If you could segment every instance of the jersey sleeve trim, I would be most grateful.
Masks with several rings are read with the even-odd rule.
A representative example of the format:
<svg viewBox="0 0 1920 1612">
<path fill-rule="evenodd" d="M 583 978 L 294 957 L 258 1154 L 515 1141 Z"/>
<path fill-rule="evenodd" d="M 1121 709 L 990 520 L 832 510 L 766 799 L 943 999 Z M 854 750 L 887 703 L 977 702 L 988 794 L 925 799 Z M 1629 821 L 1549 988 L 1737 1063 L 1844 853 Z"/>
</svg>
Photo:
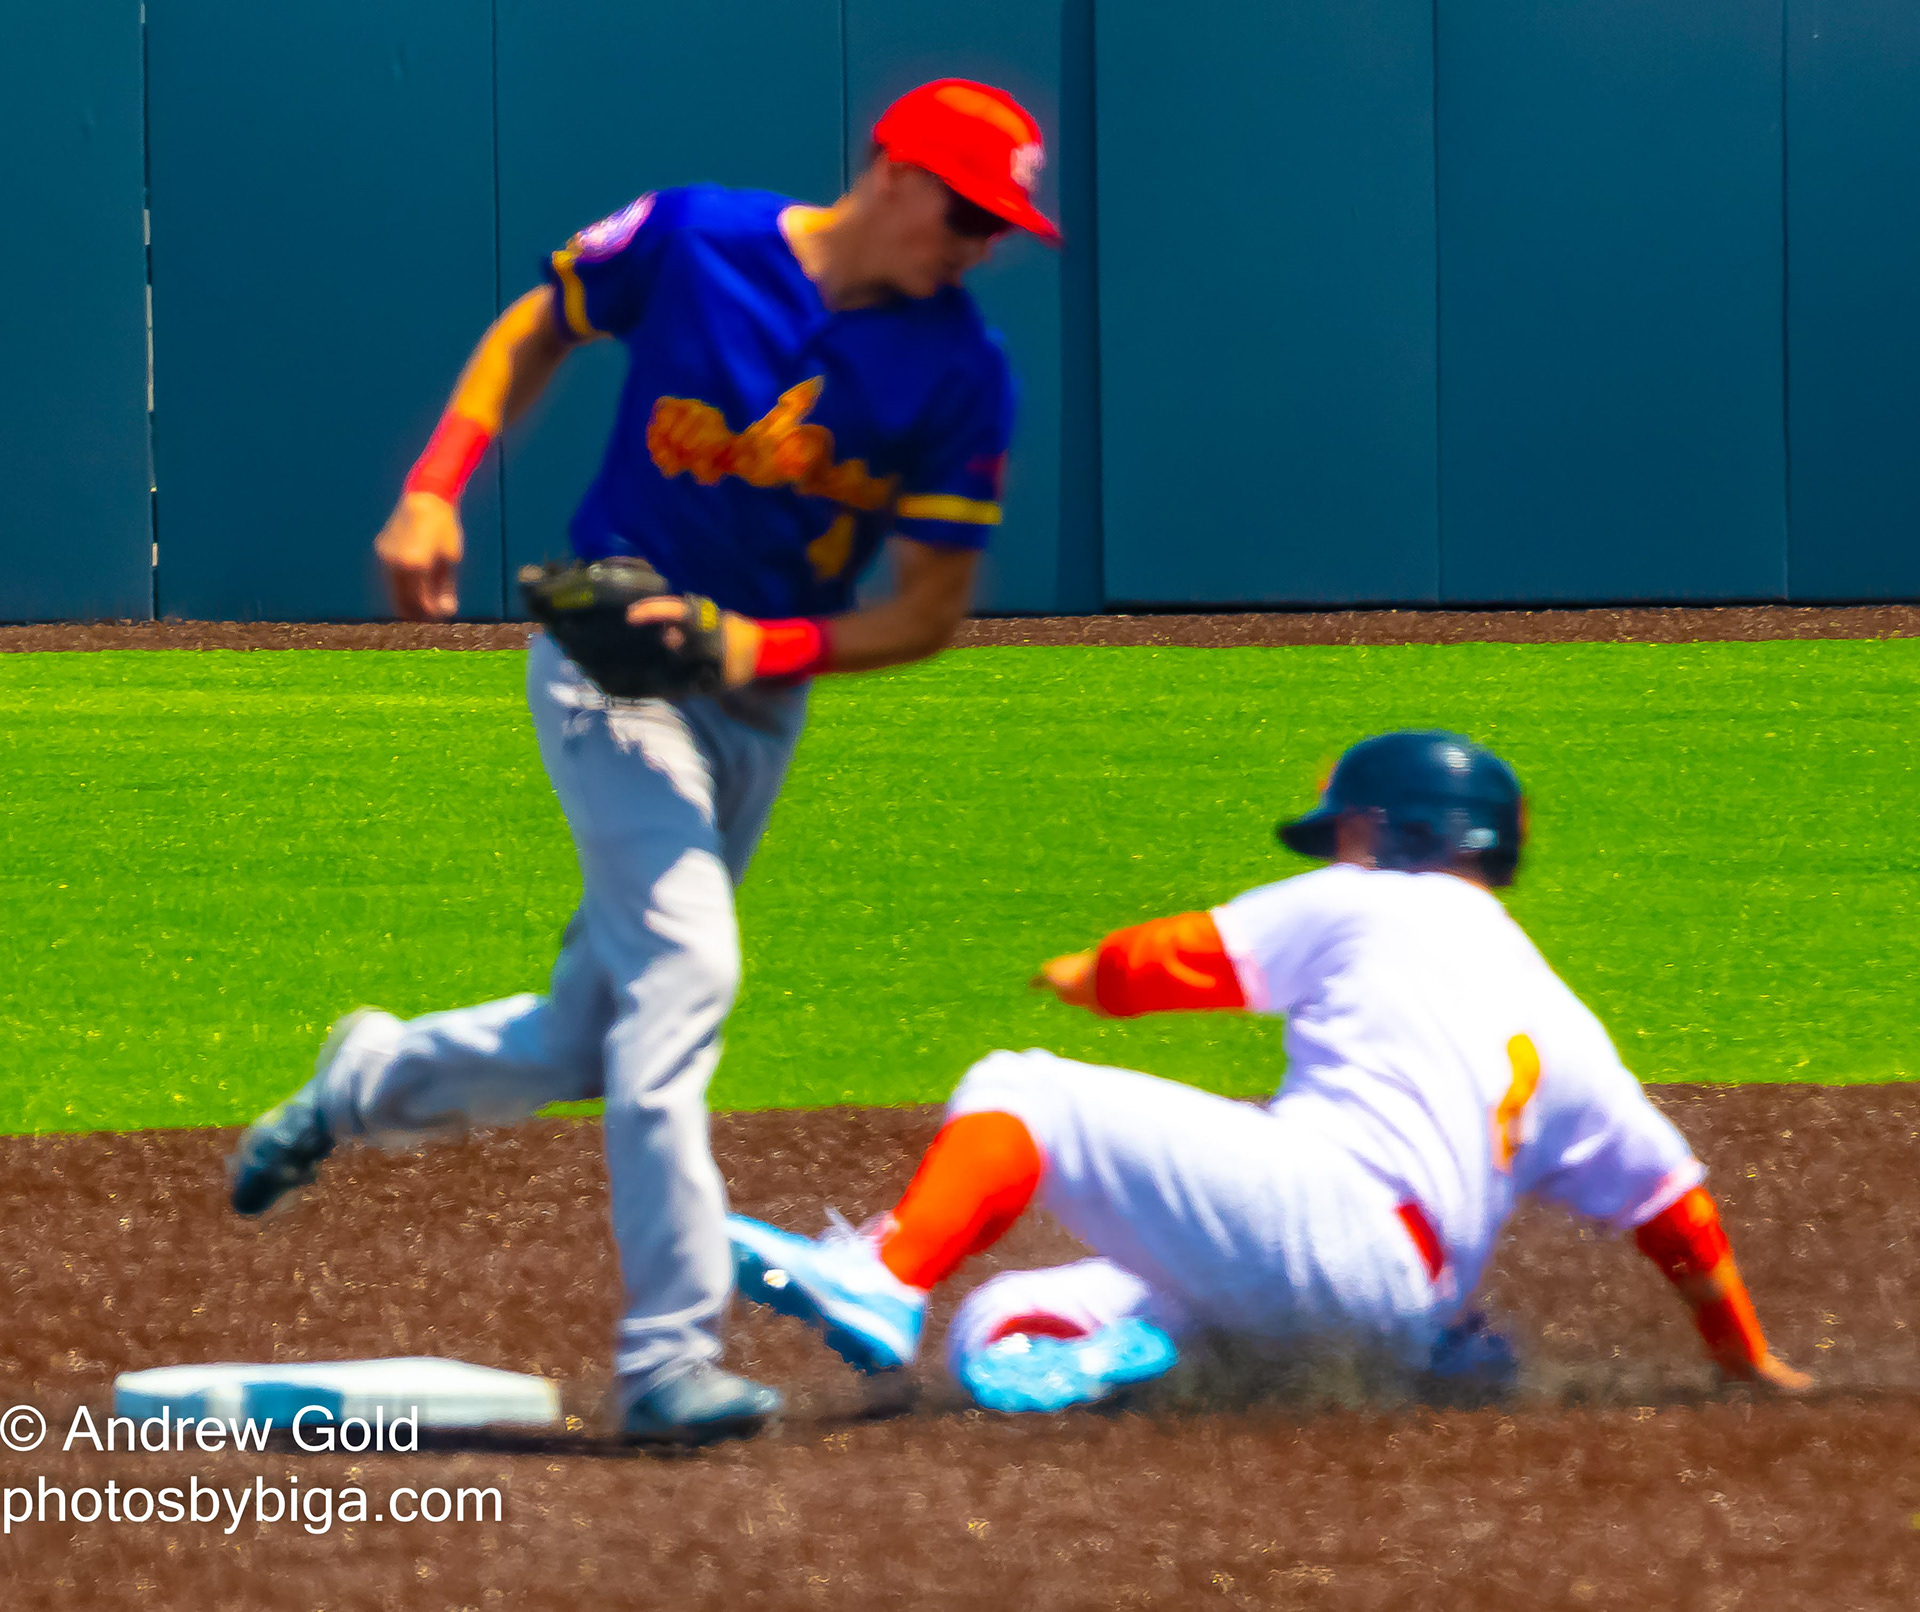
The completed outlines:
<svg viewBox="0 0 1920 1612">
<path fill-rule="evenodd" d="M 1152 1012 L 1230 1010 L 1245 1008 L 1246 996 L 1209 913 L 1193 912 L 1155 920 L 1113 933 L 1098 948 L 1095 961 L 1095 999 L 1100 1012 L 1112 1017 L 1131 1017 Z"/>
<path fill-rule="evenodd" d="M 1210 914 L 1227 958 L 1231 961 L 1245 999 L 1246 1009 L 1251 1012 L 1269 1014 L 1274 1011 L 1269 993 L 1266 975 L 1253 952 L 1249 936 L 1240 932 L 1236 913 L 1230 904 L 1211 909 Z"/>
<path fill-rule="evenodd" d="M 563 316 L 569 333 L 578 340 L 587 341 L 608 334 L 595 328 L 587 318 L 585 289 L 575 266 L 575 254 L 570 248 L 552 252 L 550 261 L 561 288 Z"/>
<path fill-rule="evenodd" d="M 998 526 L 1003 520 L 1002 507 L 997 503 L 944 494 L 902 496 L 896 506 L 896 513 L 902 518 L 934 520 L 966 524 Z"/>
<path fill-rule="evenodd" d="M 1647 1197 L 1618 1216 L 1613 1224 L 1613 1229 L 1622 1232 L 1636 1229 L 1655 1219 L 1690 1192 L 1703 1184 L 1707 1173 L 1698 1158 L 1691 1157 L 1670 1171 Z"/>
</svg>

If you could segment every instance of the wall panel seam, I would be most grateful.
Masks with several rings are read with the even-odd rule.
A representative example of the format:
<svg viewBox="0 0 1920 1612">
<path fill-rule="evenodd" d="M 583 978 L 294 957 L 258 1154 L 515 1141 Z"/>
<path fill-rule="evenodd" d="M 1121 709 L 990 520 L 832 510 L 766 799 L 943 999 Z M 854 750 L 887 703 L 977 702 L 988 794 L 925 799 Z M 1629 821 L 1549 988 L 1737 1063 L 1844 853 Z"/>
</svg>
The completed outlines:
<svg viewBox="0 0 1920 1612">
<path fill-rule="evenodd" d="M 158 555 L 157 480 L 154 450 L 155 399 L 151 219 L 150 67 L 148 49 L 147 7 L 144 0 L 139 6 L 143 257 L 142 264 L 145 312 L 146 388 L 143 434 L 145 442 L 149 552 L 148 587 L 148 620 L 160 618 Z"/>
<path fill-rule="evenodd" d="M 852 133 L 850 91 L 850 71 L 847 10 L 848 0 L 839 0 L 837 8 L 840 55 L 840 115 L 841 139 L 839 143 L 840 165 L 840 188 L 843 195 L 850 188 L 852 177 L 851 145 Z"/>
<path fill-rule="evenodd" d="M 489 0 L 490 148 L 493 217 L 494 299 L 496 318 L 504 309 L 500 143 L 499 6 L 502 0 Z M 494 445 L 490 472 L 494 486 L 499 548 L 497 586 L 497 618 L 510 618 L 508 518 L 504 439 Z"/>
<path fill-rule="evenodd" d="M 1432 171 L 1432 222 L 1434 302 L 1433 432 L 1434 604 L 1439 607 L 1447 602 L 1442 415 L 1444 406 L 1443 363 L 1443 281 L 1441 216 L 1440 73 L 1440 0 L 1433 0 L 1430 9 L 1430 131 Z"/>
<path fill-rule="evenodd" d="M 1781 300 L 1780 304 L 1782 489 L 1783 597 L 1788 602 L 1795 598 L 1794 573 L 1793 460 L 1790 315 L 1791 296 L 1790 143 L 1789 127 L 1792 0 L 1781 0 L 1780 91 L 1780 157 Z"/>
</svg>

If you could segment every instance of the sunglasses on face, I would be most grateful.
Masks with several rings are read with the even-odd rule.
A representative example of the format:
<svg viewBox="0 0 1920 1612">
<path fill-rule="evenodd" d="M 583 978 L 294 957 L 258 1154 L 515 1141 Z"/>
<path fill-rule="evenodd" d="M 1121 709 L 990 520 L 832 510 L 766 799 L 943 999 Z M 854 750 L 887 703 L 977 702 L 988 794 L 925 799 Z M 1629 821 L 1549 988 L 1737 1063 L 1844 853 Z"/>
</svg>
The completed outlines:
<svg viewBox="0 0 1920 1612">
<path fill-rule="evenodd" d="M 1007 233 L 1013 228 L 1009 222 L 949 188 L 945 225 L 953 235 L 969 240 L 992 240 Z"/>
</svg>

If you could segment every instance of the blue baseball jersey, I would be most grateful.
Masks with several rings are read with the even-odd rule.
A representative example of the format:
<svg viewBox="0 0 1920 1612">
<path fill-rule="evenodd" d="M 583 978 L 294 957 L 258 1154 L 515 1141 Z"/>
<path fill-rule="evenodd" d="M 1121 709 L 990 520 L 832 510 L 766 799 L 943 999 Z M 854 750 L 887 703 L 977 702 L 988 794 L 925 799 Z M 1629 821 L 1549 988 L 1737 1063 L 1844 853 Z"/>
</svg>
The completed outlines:
<svg viewBox="0 0 1920 1612">
<path fill-rule="evenodd" d="M 650 561 L 676 590 L 706 594 L 725 607 L 758 617 L 834 614 L 853 606 L 855 583 L 890 531 L 932 545 L 978 549 L 1000 517 L 1000 481 L 1013 420 L 1012 382 L 1004 354 L 963 289 L 836 313 L 825 305 L 778 225 L 788 197 L 697 185 L 651 194 L 577 235 L 550 259 L 546 272 L 569 337 L 614 336 L 628 349 L 628 373 L 602 466 L 572 519 L 571 542 L 582 559 L 633 553 Z"/>
</svg>

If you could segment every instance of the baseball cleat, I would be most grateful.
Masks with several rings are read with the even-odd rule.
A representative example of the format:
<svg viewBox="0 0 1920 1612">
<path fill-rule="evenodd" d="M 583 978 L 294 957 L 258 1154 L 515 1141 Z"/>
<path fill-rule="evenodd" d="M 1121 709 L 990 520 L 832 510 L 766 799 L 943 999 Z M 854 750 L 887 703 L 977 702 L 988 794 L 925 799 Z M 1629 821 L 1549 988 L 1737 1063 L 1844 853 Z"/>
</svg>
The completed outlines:
<svg viewBox="0 0 1920 1612">
<path fill-rule="evenodd" d="M 1454 1326 L 1445 1329 L 1435 1341 L 1428 1362 L 1427 1375 L 1451 1387 L 1478 1393 L 1498 1395 L 1510 1392 L 1518 1384 L 1519 1363 L 1508 1338 L 1488 1325 L 1485 1315 L 1475 1310 Z"/>
<path fill-rule="evenodd" d="M 623 1414 L 621 1432 L 626 1441 L 691 1446 L 757 1434 L 778 1418 L 785 1404 L 780 1391 L 704 1362 L 633 1399 Z"/>
<path fill-rule="evenodd" d="M 332 1152 L 335 1141 L 318 1105 L 319 1089 L 326 1070 L 359 1022 L 374 1010 L 362 1008 L 343 1017 L 332 1028 L 317 1056 L 314 1075 L 286 1100 L 264 1113 L 247 1130 L 229 1161 L 230 1199 L 234 1211 L 248 1217 L 260 1216 L 292 1192 L 314 1181 L 319 1164 Z"/>
<path fill-rule="evenodd" d="M 916 1354 L 925 1315 L 926 1294 L 900 1281 L 882 1262 L 875 1241 L 836 1216 L 826 1236 L 811 1240 L 737 1214 L 727 1217 L 738 1288 L 744 1297 L 814 1326 L 827 1344 L 859 1372 L 873 1374 L 905 1367 Z"/>
<path fill-rule="evenodd" d="M 1104 1400 L 1120 1388 L 1151 1380 L 1169 1371 L 1179 1358 L 1176 1346 L 1166 1332 L 1146 1321 L 1131 1317 L 1072 1339 L 1014 1332 L 959 1360 L 955 1374 L 975 1402 L 984 1408 L 1011 1413 L 1049 1413 Z"/>
</svg>

